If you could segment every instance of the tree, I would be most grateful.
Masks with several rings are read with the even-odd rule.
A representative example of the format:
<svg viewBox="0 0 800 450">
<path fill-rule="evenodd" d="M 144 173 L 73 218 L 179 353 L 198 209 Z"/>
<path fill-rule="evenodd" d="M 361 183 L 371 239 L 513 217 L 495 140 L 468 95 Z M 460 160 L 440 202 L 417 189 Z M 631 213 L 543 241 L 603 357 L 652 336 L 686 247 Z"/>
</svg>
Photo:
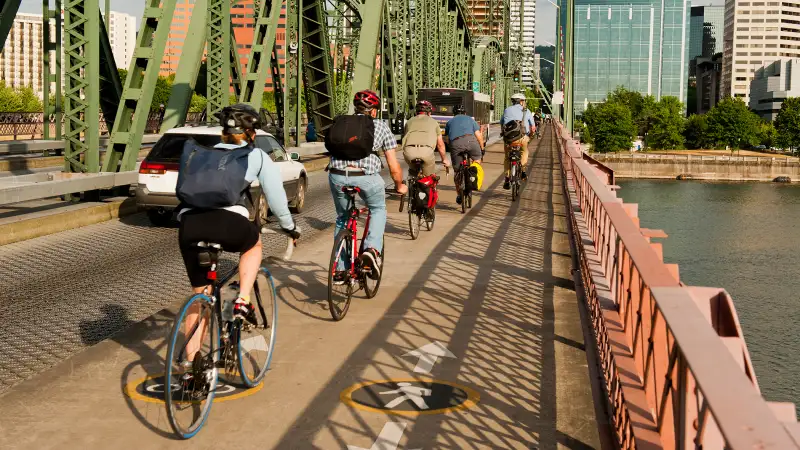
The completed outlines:
<svg viewBox="0 0 800 450">
<path fill-rule="evenodd" d="M 27 112 L 39 112 L 43 111 L 43 105 L 42 101 L 38 98 L 31 87 L 23 87 L 16 90 L 18 96 L 22 105 L 22 111 Z"/>
<path fill-rule="evenodd" d="M 189 107 L 189 112 L 201 112 L 205 110 L 207 102 L 206 98 L 197 94 L 193 92 Z"/>
<path fill-rule="evenodd" d="M 728 146 L 731 150 L 754 144 L 758 141 L 758 116 L 751 112 L 741 99 L 728 97 L 718 103 L 707 113 L 708 135 L 710 141 L 719 146 Z"/>
<path fill-rule="evenodd" d="M 635 130 L 630 110 L 624 104 L 616 102 L 605 102 L 596 106 L 592 105 L 584 113 L 584 119 L 587 124 L 593 143 L 594 150 L 598 152 L 606 152 L 630 149 Z"/>
<path fill-rule="evenodd" d="M 758 126 L 758 139 L 760 144 L 768 148 L 775 146 L 777 139 L 777 131 L 775 127 L 772 122 L 766 121 L 761 121 Z"/>
<path fill-rule="evenodd" d="M 171 74 L 169 78 L 159 75 L 157 80 L 152 99 L 150 111 L 158 111 L 161 105 L 167 105 L 172 88 L 172 80 L 174 80 L 174 74 Z"/>
<path fill-rule="evenodd" d="M 776 118 L 774 126 L 777 132 L 777 141 L 781 147 L 788 148 L 792 150 L 800 148 L 800 98 L 787 98 L 783 103 L 781 108 Z"/>
<path fill-rule="evenodd" d="M 0 112 L 22 112 L 22 103 L 14 88 L 7 86 L 4 81 L 0 81 Z"/>
<path fill-rule="evenodd" d="M 648 145 L 658 149 L 672 149 L 681 148 L 684 143 L 683 131 L 685 120 L 683 116 L 683 104 L 675 97 L 665 96 L 656 104 L 650 117 L 651 127 L 647 141 Z"/>
<path fill-rule="evenodd" d="M 117 69 L 118 71 L 119 76 L 121 84 L 123 87 L 124 89 L 126 79 L 128 74 L 128 70 L 126 69 Z"/>
<path fill-rule="evenodd" d="M 614 91 L 610 92 L 607 96 L 607 102 L 612 102 L 624 104 L 628 108 L 631 113 L 633 120 L 636 121 L 641 113 L 643 98 L 642 94 L 638 92 L 628 90 L 622 86 L 618 86 Z"/>
<path fill-rule="evenodd" d="M 655 115 L 659 108 L 653 96 L 649 95 L 647 96 L 643 96 L 641 102 L 638 103 L 638 110 L 632 112 L 634 123 L 636 126 L 638 135 L 643 137 L 645 149 L 651 144 L 649 143 L 648 136 L 653 125 L 655 117 Z"/>
<path fill-rule="evenodd" d="M 708 139 L 708 123 L 705 115 L 699 115 L 693 114 L 687 119 L 684 130 L 685 144 L 687 149 L 702 149 L 709 148 L 711 144 Z"/>
</svg>

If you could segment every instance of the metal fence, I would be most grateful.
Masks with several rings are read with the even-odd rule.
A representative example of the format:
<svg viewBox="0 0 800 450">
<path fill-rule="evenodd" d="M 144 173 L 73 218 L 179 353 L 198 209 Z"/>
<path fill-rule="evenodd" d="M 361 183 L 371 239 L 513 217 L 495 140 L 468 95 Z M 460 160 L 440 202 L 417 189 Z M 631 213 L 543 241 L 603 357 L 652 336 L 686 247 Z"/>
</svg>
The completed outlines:
<svg viewBox="0 0 800 450">
<path fill-rule="evenodd" d="M 598 352 L 602 382 L 619 447 L 623 449 L 663 448 L 674 449 L 799 449 L 800 436 L 794 405 L 767 402 L 762 398 L 732 300 L 723 289 L 689 287 L 680 282 L 678 266 L 663 263 L 662 244 L 650 242 L 652 238 L 667 237 L 662 231 L 640 229 L 636 204 L 625 204 L 616 196 L 615 187 L 604 181 L 605 175 L 584 158 L 562 126 L 558 127 L 564 186 L 568 196 L 571 227 L 580 265 L 581 281 Z"/>
<path fill-rule="evenodd" d="M 767 155 L 763 156 L 740 156 L 718 155 L 665 154 L 633 153 L 592 153 L 591 156 L 598 161 L 685 161 L 707 162 L 709 161 L 718 162 L 735 163 L 786 164 L 796 164 L 800 163 L 800 158 L 796 157 L 772 156 Z"/>
<path fill-rule="evenodd" d="M 10 138 L 14 140 L 29 139 L 39 139 L 43 138 L 44 128 L 44 117 L 43 113 L 17 112 L 0 112 L 0 137 Z M 160 111 L 151 111 L 148 116 L 145 134 L 157 133 L 163 119 L 163 113 Z M 109 133 L 103 114 L 101 113 L 98 119 L 100 124 L 100 133 L 105 135 Z M 50 131 L 50 136 L 55 139 L 56 133 L 56 127 L 54 123 L 54 117 L 51 116 Z M 190 113 L 186 116 L 188 122 L 190 115 L 202 113 Z M 64 130 L 64 122 L 62 117 L 62 130 Z"/>
</svg>

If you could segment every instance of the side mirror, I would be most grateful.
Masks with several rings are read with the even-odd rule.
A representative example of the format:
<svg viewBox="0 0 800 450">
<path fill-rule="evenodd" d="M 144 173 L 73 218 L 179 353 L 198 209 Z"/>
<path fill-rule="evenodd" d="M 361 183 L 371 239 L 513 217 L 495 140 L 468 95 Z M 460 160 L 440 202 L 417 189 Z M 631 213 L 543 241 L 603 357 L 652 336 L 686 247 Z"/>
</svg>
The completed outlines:
<svg viewBox="0 0 800 450">
<path fill-rule="evenodd" d="M 299 161 L 300 159 L 300 154 L 296 152 L 291 152 L 289 155 L 289 156 L 292 161 Z"/>
</svg>

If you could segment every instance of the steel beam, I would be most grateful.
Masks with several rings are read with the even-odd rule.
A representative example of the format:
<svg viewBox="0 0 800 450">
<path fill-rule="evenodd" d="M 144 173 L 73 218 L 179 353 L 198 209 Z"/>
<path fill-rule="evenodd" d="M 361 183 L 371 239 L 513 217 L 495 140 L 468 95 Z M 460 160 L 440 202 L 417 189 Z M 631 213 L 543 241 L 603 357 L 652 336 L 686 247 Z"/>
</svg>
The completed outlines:
<svg viewBox="0 0 800 450">
<path fill-rule="evenodd" d="M 103 20 L 102 13 L 98 10 L 100 26 L 99 31 L 100 54 L 99 69 L 99 93 L 98 97 L 100 104 L 100 109 L 103 114 L 107 130 L 112 130 L 122 93 L 122 88 L 119 75 L 110 42 L 108 32 L 108 25 L 102 26 Z"/>
<path fill-rule="evenodd" d="M 140 148 L 142 136 L 144 132 L 158 76 L 159 68 L 163 57 L 170 25 L 177 0 L 147 0 L 140 29 L 137 35 L 137 43 L 129 68 L 111 136 L 112 145 L 104 161 L 103 170 L 112 172 L 133 170 Z"/>
<path fill-rule="evenodd" d="M 391 5 L 387 3 L 384 8 L 383 21 L 383 26 L 381 34 L 381 95 L 386 103 L 386 109 L 390 120 L 394 121 L 397 117 L 398 111 L 402 111 L 402 98 L 401 91 L 397 86 L 399 78 L 396 73 L 395 48 L 392 37 L 393 33 L 391 13 Z"/>
<path fill-rule="evenodd" d="M 65 56 L 66 60 L 65 77 L 65 122 L 66 128 L 65 135 L 66 145 L 64 153 L 66 172 L 99 172 L 100 168 L 99 141 L 99 101 L 97 97 L 100 87 L 99 75 L 100 53 L 99 31 L 100 25 L 99 0 L 68 0 L 64 6 Z"/>
<path fill-rule="evenodd" d="M 384 1 L 369 1 L 361 5 L 359 9 L 360 17 L 366 19 L 361 24 L 361 28 L 358 46 L 358 51 L 355 57 L 352 88 L 354 92 L 365 89 L 374 89 L 376 61 L 379 45 L 379 41 L 382 24 L 380 18 L 383 17 Z M 350 104 L 350 111 L 354 109 Z M 379 21 L 374 19 L 379 17 Z"/>
<path fill-rule="evenodd" d="M 43 139 L 50 139 L 50 125 L 55 123 L 55 139 L 62 139 L 62 116 L 63 112 L 62 97 L 62 56 L 63 52 L 62 41 L 62 29 L 61 0 L 55 0 L 55 9 L 49 9 L 50 0 L 43 0 L 43 33 L 42 37 L 43 45 L 42 61 L 43 87 Z M 55 86 L 54 104 L 50 104 L 50 86 L 52 82 Z M 50 26 L 50 18 L 54 23 L 54 39 L 51 39 Z M 54 52 L 55 60 L 55 68 L 51 64 L 50 52 Z"/>
<path fill-rule="evenodd" d="M 318 134 L 324 136 L 331 124 L 336 113 L 333 83 L 333 72 L 331 68 L 331 50 L 328 35 L 328 24 L 325 6 L 327 2 L 323 0 L 300 0 L 302 5 L 302 21 L 301 25 L 303 78 L 307 95 L 306 99 L 308 120 L 313 120 Z M 373 3 L 383 3 L 383 0 L 377 0 Z"/>
<path fill-rule="evenodd" d="M 275 47 L 276 33 L 283 1 L 275 0 L 260 0 L 257 5 L 254 35 L 246 72 L 242 79 L 241 93 L 238 101 L 247 103 L 256 108 L 261 108 L 263 95 L 269 70 L 271 53 Z"/>
<path fill-rule="evenodd" d="M 219 111 L 230 103 L 231 35 L 230 6 L 230 0 L 209 0 L 207 5 L 208 15 L 207 43 L 208 47 L 207 58 L 207 119 L 211 121 Z"/>
<path fill-rule="evenodd" d="M 3 48 L 8 35 L 13 27 L 13 23 L 22 0 L 0 0 L 0 49 Z"/>
<path fill-rule="evenodd" d="M 160 128 L 161 132 L 184 124 L 187 113 L 189 108 L 201 65 L 206 43 L 207 7 L 207 0 L 195 0 L 192 14 L 173 83 L 171 93 L 165 110 L 165 114 Z"/>
<path fill-rule="evenodd" d="M 300 108 L 298 88 L 300 84 L 301 68 L 302 61 L 298 52 L 300 47 L 299 20 L 300 2 L 303 0 L 286 0 L 286 26 L 285 73 L 283 89 L 283 116 L 285 145 L 288 145 L 293 132 L 297 130 L 299 124 L 297 118 Z"/>
<path fill-rule="evenodd" d="M 241 95 L 241 88 L 243 76 L 240 58 L 234 32 L 234 26 L 231 21 L 229 39 L 230 43 L 229 48 L 230 66 L 230 86 L 232 86 L 234 102 L 237 102 Z M 229 94 L 226 105 L 230 104 L 231 100 Z"/>
</svg>

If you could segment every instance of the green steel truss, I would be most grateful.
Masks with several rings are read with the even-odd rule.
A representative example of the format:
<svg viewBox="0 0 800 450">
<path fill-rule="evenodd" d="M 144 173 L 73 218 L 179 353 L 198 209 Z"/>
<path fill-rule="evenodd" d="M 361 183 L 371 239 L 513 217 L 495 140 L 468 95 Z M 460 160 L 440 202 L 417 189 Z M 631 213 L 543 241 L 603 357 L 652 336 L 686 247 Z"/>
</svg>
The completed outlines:
<svg viewBox="0 0 800 450">
<path fill-rule="evenodd" d="M 108 130 L 112 130 L 122 93 L 122 87 L 113 54 L 107 29 L 107 26 L 102 26 L 103 22 L 102 13 L 98 9 L 99 21 L 99 41 L 101 48 L 99 66 L 99 80 L 100 96 L 99 94 L 100 107 Z"/>
<path fill-rule="evenodd" d="M 43 0 L 43 31 L 42 35 L 43 45 L 42 63 L 43 83 L 43 139 L 50 139 L 50 125 L 54 123 L 55 127 L 55 139 L 62 139 L 62 115 L 63 111 L 62 98 L 62 49 L 61 45 L 62 39 L 62 29 L 61 0 L 55 0 L 55 8 L 50 9 L 50 0 Z M 50 86 L 52 82 L 55 87 L 54 104 L 50 105 Z M 52 17 L 54 24 L 54 36 L 51 36 L 49 22 Z M 51 65 L 50 51 L 54 53 L 55 59 L 55 67 Z M 0 39 L 0 48 L 2 48 L 2 39 Z"/>
<path fill-rule="evenodd" d="M 13 23 L 22 0 L 0 0 L 0 49 L 2 49 L 5 43 L 5 41 L 13 26 Z"/>
<path fill-rule="evenodd" d="M 325 8 L 326 2 L 318 0 L 299 0 L 302 5 L 302 70 L 306 96 L 306 104 L 312 106 L 307 109 L 309 121 L 313 120 L 318 132 L 323 135 L 330 126 L 336 114 L 333 78 L 334 73 L 331 69 L 331 53 L 329 35 L 328 16 Z"/>
<path fill-rule="evenodd" d="M 230 48 L 231 37 L 230 6 L 230 0 L 208 0 L 207 53 L 207 104 L 206 108 L 207 116 L 210 120 L 224 107 L 230 104 L 230 85 L 231 63 L 231 54 L 234 50 Z M 237 61 L 235 65 L 239 66 Z"/>
<path fill-rule="evenodd" d="M 250 51 L 246 72 L 242 80 L 242 86 L 239 101 L 250 104 L 256 108 L 260 108 L 267 76 L 269 72 L 270 60 L 275 44 L 276 32 L 283 2 L 276 0 L 259 0 L 256 7 L 255 16 L 256 17 L 253 42 Z"/>
<path fill-rule="evenodd" d="M 142 23 L 137 36 L 137 42 L 124 85 L 111 136 L 111 144 L 104 160 L 103 170 L 112 172 L 134 170 L 147 120 L 156 84 L 160 66 L 164 53 L 169 29 L 177 0 L 147 0 L 143 14 Z M 228 25 L 225 29 L 230 30 Z"/>
</svg>

